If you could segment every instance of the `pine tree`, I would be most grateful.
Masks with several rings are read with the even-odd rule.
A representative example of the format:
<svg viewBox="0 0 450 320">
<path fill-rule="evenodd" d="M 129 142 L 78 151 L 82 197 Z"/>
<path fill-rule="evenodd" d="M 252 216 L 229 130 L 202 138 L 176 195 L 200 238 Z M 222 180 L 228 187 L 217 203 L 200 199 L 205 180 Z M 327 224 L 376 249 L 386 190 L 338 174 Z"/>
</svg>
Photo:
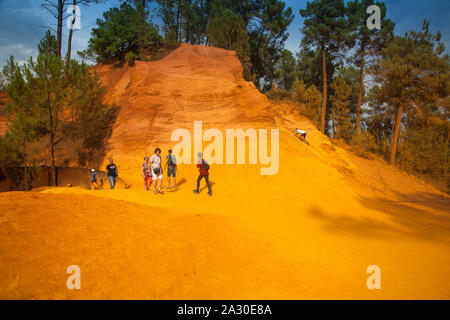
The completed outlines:
<svg viewBox="0 0 450 320">
<path fill-rule="evenodd" d="M 302 80 L 297 80 L 293 85 L 294 95 L 294 99 L 299 103 L 300 107 L 300 112 L 307 117 L 311 119 L 314 124 L 318 127 L 320 124 L 320 108 L 322 97 L 321 93 L 318 90 L 314 85 L 307 87 Z"/>
<path fill-rule="evenodd" d="M 296 79 L 296 61 L 291 51 L 285 49 L 282 53 L 280 60 L 277 65 L 277 76 L 278 80 L 277 83 L 278 87 L 288 91 L 290 91 Z"/>
<path fill-rule="evenodd" d="M 380 50 L 393 38 L 393 30 L 395 25 L 393 22 L 386 18 L 386 7 L 384 3 L 372 0 L 354 0 L 347 4 L 348 8 L 349 20 L 354 29 L 354 34 L 356 42 L 356 53 L 353 62 L 359 67 L 360 73 L 358 98 L 356 108 L 356 121 L 355 126 L 357 135 L 360 131 L 361 106 L 363 102 L 366 66 L 372 62 L 368 59 L 375 57 L 380 54 Z M 372 5 L 377 5 L 381 11 L 381 29 L 368 30 L 366 22 L 368 17 L 366 12 L 367 8 Z"/>
<path fill-rule="evenodd" d="M 103 19 L 97 19 L 97 27 L 92 29 L 92 31 L 87 50 L 77 53 L 83 58 L 100 62 L 104 62 L 110 60 L 124 60 L 127 53 L 134 53 L 133 57 L 138 57 L 142 59 L 142 48 L 157 48 L 162 43 L 162 39 L 154 25 L 146 21 L 142 22 L 142 11 L 135 8 L 125 2 L 118 8 L 112 8 L 103 13 Z M 148 10 L 144 13 L 148 16 Z"/>
<path fill-rule="evenodd" d="M 343 138 L 347 141 L 350 141 L 352 134 L 351 116 L 349 107 L 352 90 L 342 77 L 337 77 L 330 85 L 333 93 L 330 97 L 330 101 L 332 106 L 331 110 L 331 114 L 333 133 L 334 138 L 337 139 Z"/>
<path fill-rule="evenodd" d="M 158 15 L 161 19 L 163 23 L 164 37 L 165 46 L 167 49 L 168 43 L 172 43 L 177 41 L 176 36 L 176 28 L 177 28 L 175 19 L 176 15 L 176 4 L 175 0 L 156 0 L 159 5 L 158 11 Z"/>
<path fill-rule="evenodd" d="M 230 9 L 226 9 L 217 1 L 215 6 L 212 10 L 212 16 L 208 26 L 207 32 L 210 43 L 210 45 L 231 50 L 235 50 L 244 68 L 244 77 L 248 79 L 250 75 L 250 54 L 248 42 L 248 35 L 242 17 L 233 13 Z"/>
<path fill-rule="evenodd" d="M 57 41 L 55 36 L 51 34 L 50 30 L 47 30 L 47 31 L 43 39 L 39 42 L 38 47 L 39 54 L 44 55 L 53 56 L 58 55 L 58 46 Z"/>
<path fill-rule="evenodd" d="M 356 121 L 358 100 L 359 99 L 360 83 L 360 70 L 351 65 L 341 65 L 337 70 L 337 76 L 343 78 L 346 83 L 350 86 L 351 90 L 351 94 L 349 100 L 349 104 L 348 108 L 349 108 L 352 119 L 353 125 Z M 363 94 L 365 94 L 365 91 L 363 87 Z M 362 113 L 361 109 L 360 111 L 361 115 Z"/>
<path fill-rule="evenodd" d="M 59 56 L 53 56 L 39 55 L 36 60 L 30 59 L 23 70 L 27 85 L 18 96 L 27 96 L 34 92 L 33 99 L 30 103 L 32 108 L 37 112 L 41 124 L 48 134 L 49 140 L 50 153 L 53 176 L 53 182 L 56 186 L 56 164 L 55 159 L 56 147 L 63 139 L 59 131 L 62 117 L 68 92 L 68 87 L 66 83 L 64 74 L 65 68 L 65 64 Z"/>
<path fill-rule="evenodd" d="M 379 99 L 395 108 L 395 116 L 393 123 L 393 131 L 390 149 L 390 163 L 394 165 L 397 151 L 397 145 L 401 127 L 402 118 L 405 111 L 421 114 L 427 119 L 438 121 L 438 117 L 428 112 L 428 106 L 438 106 L 448 94 L 448 89 L 449 59 L 448 55 L 442 55 L 444 48 L 440 42 L 440 32 L 434 35 L 429 32 L 429 23 L 424 21 L 422 32 L 413 31 L 406 33 L 404 37 L 398 36 L 393 39 L 386 48 L 382 50 L 382 56 L 370 71 L 381 88 Z M 444 125 L 449 122 L 446 118 L 442 124 Z"/>
<path fill-rule="evenodd" d="M 256 78 L 256 84 L 261 90 L 265 92 L 269 90 L 277 79 L 276 64 L 280 59 L 284 48 L 284 44 L 288 37 L 287 29 L 293 20 L 293 16 L 291 7 L 287 7 L 283 1 L 277 0 L 266 0 L 264 1 L 255 1 L 253 11 L 244 6 L 242 7 L 244 20 L 247 14 L 248 18 L 247 30 L 249 35 L 250 54 L 251 62 L 251 72 Z"/>
<path fill-rule="evenodd" d="M 352 38 L 350 33 L 351 27 L 346 17 L 346 9 L 343 0 L 314 0 L 307 3 L 307 8 L 300 10 L 301 16 L 305 18 L 304 25 L 301 31 L 304 35 L 302 42 L 302 46 L 312 46 L 320 49 L 321 53 L 322 77 L 322 109 L 320 130 L 325 133 L 325 126 L 327 110 L 327 59 L 335 59 L 338 52 L 346 46 L 352 45 Z"/>
<path fill-rule="evenodd" d="M 6 109 L 10 122 L 8 128 L 8 133 L 10 138 L 10 146 L 18 153 L 18 157 L 22 160 L 24 171 L 24 190 L 28 190 L 30 186 L 28 167 L 28 153 L 29 145 L 39 137 L 39 120 L 36 115 L 36 111 L 33 107 L 33 101 L 35 96 L 32 91 L 27 90 L 28 84 L 24 78 L 21 69 L 17 64 L 13 67 L 13 58 L 11 58 L 9 68 L 4 68 L 4 73 L 10 73 L 9 77 L 10 79 L 7 92 L 11 100 L 7 105 Z"/>
</svg>

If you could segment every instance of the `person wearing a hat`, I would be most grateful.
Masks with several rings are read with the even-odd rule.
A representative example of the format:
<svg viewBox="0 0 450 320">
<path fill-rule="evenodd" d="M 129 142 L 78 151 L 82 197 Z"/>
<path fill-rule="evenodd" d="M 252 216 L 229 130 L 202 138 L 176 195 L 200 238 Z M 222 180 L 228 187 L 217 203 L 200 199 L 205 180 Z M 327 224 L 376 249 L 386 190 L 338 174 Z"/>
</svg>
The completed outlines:
<svg viewBox="0 0 450 320">
<path fill-rule="evenodd" d="M 150 157 L 146 156 L 144 158 L 145 161 L 142 166 L 142 175 L 144 180 L 144 184 L 147 192 L 148 190 L 149 192 L 152 182 L 153 182 L 152 175 L 151 167 L 149 162 L 149 158 Z"/>
<path fill-rule="evenodd" d="M 168 181 L 169 181 L 167 189 L 168 189 L 172 188 L 171 183 L 171 177 L 173 177 L 174 181 L 174 189 L 176 189 L 176 180 L 177 166 L 176 159 L 175 155 L 172 154 L 172 150 L 169 150 L 165 160 L 167 160 L 164 168 L 166 169 L 167 168 Z"/>
</svg>

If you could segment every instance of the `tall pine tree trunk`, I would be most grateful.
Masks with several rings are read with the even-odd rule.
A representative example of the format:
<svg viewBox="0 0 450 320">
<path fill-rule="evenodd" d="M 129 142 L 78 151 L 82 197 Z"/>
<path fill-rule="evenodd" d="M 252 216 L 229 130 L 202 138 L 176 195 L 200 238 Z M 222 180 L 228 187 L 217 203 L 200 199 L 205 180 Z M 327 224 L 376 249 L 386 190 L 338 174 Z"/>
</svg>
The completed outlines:
<svg viewBox="0 0 450 320">
<path fill-rule="evenodd" d="M 326 60 L 326 56 L 325 47 L 322 46 L 321 52 L 322 58 L 322 70 L 323 84 L 322 105 L 321 123 L 321 127 L 320 129 L 322 133 L 325 133 L 326 110 L 327 102 L 327 79 Z"/>
<path fill-rule="evenodd" d="M 362 100 L 364 88 L 364 76 L 365 56 L 364 47 L 362 47 L 361 50 L 361 55 L 360 76 L 360 82 L 358 100 L 357 104 L 356 117 L 356 135 L 358 135 L 360 131 L 360 122 L 361 110 Z"/>
<path fill-rule="evenodd" d="M 164 25 L 164 39 L 165 37 L 164 46 L 166 50 L 167 48 L 167 22 L 165 22 Z"/>
<path fill-rule="evenodd" d="M 392 126 L 391 130 L 390 145 L 392 145 L 393 141 L 395 128 L 396 120 L 396 110 L 394 109 L 393 111 Z"/>
<path fill-rule="evenodd" d="M 392 142 L 391 146 L 390 159 L 390 164 L 395 164 L 395 162 L 397 147 L 398 140 L 401 124 L 401 120 L 404 107 L 404 103 L 405 89 L 402 89 L 401 99 L 397 113 L 395 124 L 395 128 Z"/>
<path fill-rule="evenodd" d="M 58 0 L 57 15 L 57 40 L 58 56 L 62 57 L 61 56 L 62 50 L 62 29 L 63 25 L 64 5 L 64 0 Z"/>
</svg>

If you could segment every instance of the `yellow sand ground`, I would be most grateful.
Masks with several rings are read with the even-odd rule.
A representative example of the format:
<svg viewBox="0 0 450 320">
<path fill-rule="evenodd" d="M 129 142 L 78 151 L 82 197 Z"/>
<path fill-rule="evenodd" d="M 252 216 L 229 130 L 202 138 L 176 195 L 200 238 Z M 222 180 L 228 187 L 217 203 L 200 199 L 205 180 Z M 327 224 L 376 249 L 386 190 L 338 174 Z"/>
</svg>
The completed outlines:
<svg viewBox="0 0 450 320">
<path fill-rule="evenodd" d="M 198 67 L 180 73 L 192 82 L 181 87 L 180 95 L 199 93 L 203 75 L 213 71 L 201 67 L 226 58 L 237 65 L 236 57 L 224 50 L 194 46 L 184 46 L 164 60 L 139 66 L 130 71 L 135 78 L 139 72 L 158 72 L 159 65 L 172 78 L 155 85 L 134 81 L 126 82 L 121 74 L 109 88 L 118 94 L 115 101 L 134 101 L 123 110 L 111 140 L 111 152 L 119 166 L 120 175 L 132 186 L 128 189 L 90 191 L 78 188 L 46 188 L 25 192 L 0 193 L 0 298 L 15 299 L 323 299 L 450 299 L 450 230 L 449 197 L 411 176 L 401 172 L 377 158 L 370 160 L 359 158 L 346 148 L 334 145 L 288 104 L 271 104 L 253 88 L 235 75 L 236 67 L 230 68 L 232 76 L 223 71 L 221 76 L 209 74 L 210 79 L 218 79 L 223 85 L 213 85 L 211 90 L 224 90 L 222 98 L 200 95 L 193 105 L 188 105 L 189 99 L 169 92 L 180 79 L 170 68 L 186 68 L 186 58 Z M 193 165 L 180 165 L 177 191 L 167 190 L 163 196 L 145 191 L 139 174 L 143 156 L 157 146 L 167 149 L 172 128 L 192 125 L 192 119 L 204 120 L 204 126 L 220 128 L 245 126 L 280 129 L 280 169 L 276 176 L 260 176 L 260 165 L 212 165 L 213 197 L 208 197 L 204 188 L 199 196 L 192 194 L 198 172 Z M 66 267 L 77 264 L 81 269 L 81 290 L 70 291 L 66 287 Z M 378 265 L 381 270 L 381 290 L 369 290 L 366 285 L 368 265 Z M 309 146 L 299 141 L 290 131 L 296 127 L 308 130 Z M 175 109 L 155 111 L 163 98 L 179 104 Z M 240 107 L 251 108 L 257 101 L 261 111 L 246 114 Z M 147 138 L 145 131 L 156 129 L 160 136 Z M 152 121 L 138 123 L 139 117 L 146 119 L 153 113 Z M 166 83 L 167 92 L 154 89 Z M 206 109 L 209 102 L 214 110 Z M 219 105 L 226 100 L 229 105 Z"/>
<path fill-rule="evenodd" d="M 177 191 L 167 191 L 163 196 L 145 192 L 140 184 L 128 189 L 90 191 L 76 188 L 58 188 L 0 194 L 0 250 L 1 264 L 0 297 L 35 299 L 97 298 L 202 299 L 304 299 L 391 298 L 398 299 L 449 298 L 449 221 L 448 202 L 438 201 L 448 199 L 415 179 L 386 166 L 381 162 L 359 159 L 360 162 L 371 162 L 371 168 L 383 182 L 362 183 L 355 176 L 366 175 L 363 165 L 346 170 L 326 165 L 340 153 L 358 159 L 341 149 L 323 151 L 313 146 L 309 147 L 286 136 L 287 149 L 296 148 L 308 152 L 312 147 L 321 157 L 305 159 L 300 153 L 282 152 L 280 174 L 272 177 L 261 177 L 257 168 L 234 166 L 214 167 L 212 174 L 214 197 L 208 197 L 205 189 L 198 197 L 192 194 L 196 173 L 191 167 L 180 167 L 182 183 Z M 82 290 L 70 292 L 66 287 L 66 268 L 70 265 L 79 265 L 82 271 Z M 366 267 L 377 264 L 381 269 L 381 290 L 368 290 L 366 286 Z M 413 193 L 394 193 L 392 188 L 395 184 L 412 187 Z M 410 203 L 384 202 L 388 200 L 425 200 L 430 202 Z M 312 146 L 316 140 L 313 135 L 310 139 Z M 382 183 L 387 192 L 383 196 Z"/>
</svg>

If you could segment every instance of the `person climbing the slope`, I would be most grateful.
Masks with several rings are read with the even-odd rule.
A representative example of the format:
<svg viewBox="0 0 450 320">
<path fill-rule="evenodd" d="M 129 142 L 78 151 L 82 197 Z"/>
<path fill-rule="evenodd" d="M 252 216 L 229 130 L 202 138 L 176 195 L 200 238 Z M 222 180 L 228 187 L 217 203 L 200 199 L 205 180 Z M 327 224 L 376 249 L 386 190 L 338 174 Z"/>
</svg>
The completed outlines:
<svg viewBox="0 0 450 320">
<path fill-rule="evenodd" d="M 168 181 L 169 181 L 167 189 L 168 189 L 172 188 L 171 183 L 171 177 L 173 177 L 174 181 L 174 189 L 176 189 L 176 176 L 177 168 L 176 159 L 175 155 L 172 154 L 172 150 L 169 150 L 165 160 L 167 160 L 164 169 L 168 168 L 167 169 Z"/>
<path fill-rule="evenodd" d="M 293 131 L 297 134 L 295 135 L 298 136 L 303 142 L 306 137 L 307 132 L 306 134 L 306 132 L 297 128 Z"/>
<path fill-rule="evenodd" d="M 142 168 L 142 175 L 143 177 L 146 190 L 147 191 L 149 191 L 152 183 L 153 181 L 152 176 L 152 172 L 149 161 L 149 157 L 145 155 L 144 160 L 145 162 L 143 163 Z"/>
<path fill-rule="evenodd" d="M 208 187 L 209 192 L 208 193 L 209 196 L 212 196 L 212 192 L 211 187 L 209 180 L 209 164 L 203 159 L 203 155 L 200 151 L 197 156 L 198 156 L 197 167 L 199 170 L 199 176 L 197 180 L 197 189 L 193 190 L 194 194 L 199 194 L 200 183 L 202 179 L 203 178 L 204 178 Z"/>
<path fill-rule="evenodd" d="M 309 145 L 309 143 L 306 139 L 306 135 L 307 135 L 306 131 L 301 130 L 297 128 L 292 132 L 295 132 L 295 136 L 299 138 L 302 142 L 304 142 Z"/>
<path fill-rule="evenodd" d="M 109 163 L 106 168 L 107 174 L 111 189 L 112 191 L 115 187 L 118 175 L 118 170 L 116 165 L 114 163 L 112 158 L 109 159 L 110 163 Z"/>
<path fill-rule="evenodd" d="M 155 150 L 155 154 L 151 157 L 150 161 L 152 165 L 152 178 L 155 183 L 154 186 L 154 193 L 156 194 L 158 193 L 163 194 L 163 192 L 161 191 L 163 175 L 163 171 L 161 165 L 162 160 L 160 154 L 161 154 L 161 150 L 160 148 L 156 148 Z M 159 181 L 159 187 L 157 192 L 158 179 Z"/>
</svg>

